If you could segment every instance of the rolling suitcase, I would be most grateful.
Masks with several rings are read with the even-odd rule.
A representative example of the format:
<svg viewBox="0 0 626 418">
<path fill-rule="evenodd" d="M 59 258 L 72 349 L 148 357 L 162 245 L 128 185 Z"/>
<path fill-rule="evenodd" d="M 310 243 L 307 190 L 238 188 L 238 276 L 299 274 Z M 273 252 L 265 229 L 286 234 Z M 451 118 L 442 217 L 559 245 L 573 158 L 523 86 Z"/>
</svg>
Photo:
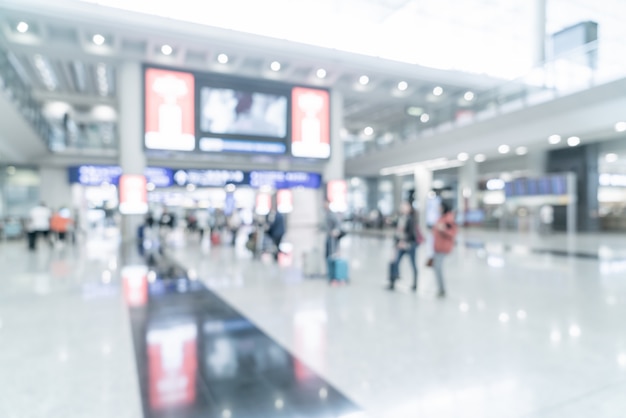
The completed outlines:
<svg viewBox="0 0 626 418">
<path fill-rule="evenodd" d="M 323 256 L 320 250 L 315 248 L 310 251 L 303 254 L 303 276 L 306 278 L 324 277 L 323 260 Z"/>
<path fill-rule="evenodd" d="M 347 260 L 337 257 L 333 256 L 328 259 L 328 267 L 329 279 L 330 281 L 347 282 L 349 281 L 349 271 L 348 264 Z"/>
</svg>

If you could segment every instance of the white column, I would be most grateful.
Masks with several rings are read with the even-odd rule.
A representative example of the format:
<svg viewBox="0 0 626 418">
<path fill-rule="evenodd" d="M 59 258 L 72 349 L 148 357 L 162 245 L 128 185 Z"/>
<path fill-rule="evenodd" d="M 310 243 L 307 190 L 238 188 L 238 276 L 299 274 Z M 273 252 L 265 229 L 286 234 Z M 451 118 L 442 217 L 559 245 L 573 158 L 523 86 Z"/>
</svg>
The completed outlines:
<svg viewBox="0 0 626 418">
<path fill-rule="evenodd" d="M 456 207 L 457 213 L 464 213 L 478 208 L 477 184 L 478 180 L 478 164 L 472 159 L 467 161 L 464 165 L 459 168 L 458 173 L 457 209 Z"/>
<path fill-rule="evenodd" d="M 546 53 L 545 49 L 546 45 L 547 8 L 547 0 L 533 0 L 532 31 L 533 29 L 532 38 L 532 63 L 535 67 L 544 64 L 546 57 Z"/>
<path fill-rule="evenodd" d="M 403 193 L 403 176 L 394 176 L 393 183 L 393 202 L 394 206 L 393 210 L 397 213 L 400 209 L 400 206 L 404 198 Z"/>
<path fill-rule="evenodd" d="M 420 226 L 424 231 L 426 227 L 426 206 L 429 194 L 432 189 L 433 174 L 431 170 L 424 166 L 420 165 L 414 170 L 415 186 L 415 199 L 419 213 Z"/>
<path fill-rule="evenodd" d="M 325 182 L 332 180 L 340 180 L 345 178 L 344 144 L 341 136 L 341 132 L 343 125 L 343 97 L 339 92 L 333 91 L 330 98 L 331 113 L 330 122 L 331 136 L 330 134 L 331 144 L 331 156 L 325 167 L 323 178 Z"/>
<path fill-rule="evenodd" d="M 143 122 L 143 104 L 141 95 L 142 89 L 142 71 L 141 64 L 137 62 L 126 62 L 120 65 L 118 72 L 119 130 L 119 161 L 124 174 L 143 175 L 146 165 L 146 157 L 143 145 L 143 134 L 142 130 Z M 122 226 L 121 231 L 123 240 L 131 240 L 135 238 L 136 231 L 144 217 L 140 215 L 124 215 L 122 219 Z"/>
<path fill-rule="evenodd" d="M 73 210 L 72 191 L 68 178 L 68 172 L 66 168 L 48 167 L 41 167 L 39 171 L 41 180 L 40 187 L 40 197 L 51 209 L 56 210 L 63 206 Z"/>
</svg>

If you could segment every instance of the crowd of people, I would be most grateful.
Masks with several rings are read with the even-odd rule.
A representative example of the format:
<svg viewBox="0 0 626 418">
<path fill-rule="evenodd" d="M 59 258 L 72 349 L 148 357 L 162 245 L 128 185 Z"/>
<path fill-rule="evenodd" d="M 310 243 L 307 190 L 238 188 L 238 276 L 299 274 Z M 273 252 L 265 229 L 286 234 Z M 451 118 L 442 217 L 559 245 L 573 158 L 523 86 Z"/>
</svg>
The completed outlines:
<svg viewBox="0 0 626 418">
<path fill-rule="evenodd" d="M 30 210 L 28 218 L 26 222 L 26 229 L 29 250 L 35 251 L 39 241 L 44 240 L 51 246 L 55 245 L 64 246 L 70 237 L 73 243 L 75 240 L 75 232 L 74 227 L 76 223 L 73 219 L 71 212 L 67 207 L 61 207 L 55 211 L 51 210 L 43 201 Z"/>
</svg>

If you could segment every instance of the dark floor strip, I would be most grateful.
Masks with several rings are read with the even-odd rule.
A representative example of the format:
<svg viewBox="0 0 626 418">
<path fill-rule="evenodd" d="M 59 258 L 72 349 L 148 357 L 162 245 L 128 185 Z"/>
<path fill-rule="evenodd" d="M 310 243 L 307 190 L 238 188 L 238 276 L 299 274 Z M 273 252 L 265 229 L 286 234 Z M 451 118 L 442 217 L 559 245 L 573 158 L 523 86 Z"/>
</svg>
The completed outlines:
<svg viewBox="0 0 626 418">
<path fill-rule="evenodd" d="M 149 275 L 144 278 L 123 278 L 129 308 L 145 418 L 201 418 L 269 418 L 273 417 L 314 418 L 339 418 L 351 416 L 360 410 L 351 401 L 308 368 L 229 305 L 199 282 L 190 280 L 183 269 L 171 262 L 162 259 L 152 265 Z"/>
</svg>

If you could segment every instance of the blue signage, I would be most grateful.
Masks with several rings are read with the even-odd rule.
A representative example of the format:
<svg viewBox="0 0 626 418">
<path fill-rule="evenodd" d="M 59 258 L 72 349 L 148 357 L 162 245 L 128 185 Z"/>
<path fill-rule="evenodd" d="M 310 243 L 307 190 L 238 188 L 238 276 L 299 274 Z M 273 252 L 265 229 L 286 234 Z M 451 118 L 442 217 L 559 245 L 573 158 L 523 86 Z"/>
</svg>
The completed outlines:
<svg viewBox="0 0 626 418">
<path fill-rule="evenodd" d="M 224 152 L 243 153 L 266 154 L 284 154 L 287 150 L 285 143 L 281 142 L 260 141 L 235 139 L 211 138 L 201 138 L 199 141 L 199 147 L 201 151 L 210 152 Z"/>
<path fill-rule="evenodd" d="M 189 185 L 193 185 L 197 187 L 223 187 L 229 184 L 240 186 L 248 185 L 254 188 L 269 187 L 276 189 L 286 189 L 300 187 L 318 189 L 321 185 L 321 175 L 317 173 L 300 172 L 266 171 L 262 170 L 247 172 L 240 170 L 214 170 L 176 169 L 157 167 L 147 167 L 144 172 L 147 182 L 158 188 L 164 188 L 176 186 L 183 187 Z M 117 166 L 99 166 L 85 165 L 68 168 L 69 182 L 89 186 L 100 186 L 104 184 L 119 184 L 119 178 L 122 174 L 122 169 Z"/>
</svg>

